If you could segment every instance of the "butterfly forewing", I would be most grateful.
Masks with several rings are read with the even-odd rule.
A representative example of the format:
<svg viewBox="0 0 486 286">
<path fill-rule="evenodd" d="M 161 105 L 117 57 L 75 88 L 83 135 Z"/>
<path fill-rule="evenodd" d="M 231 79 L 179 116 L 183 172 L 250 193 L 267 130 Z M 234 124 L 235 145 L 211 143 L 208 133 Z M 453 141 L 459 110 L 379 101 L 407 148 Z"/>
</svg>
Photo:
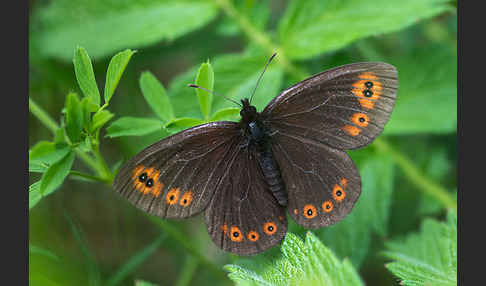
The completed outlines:
<svg viewBox="0 0 486 286">
<path fill-rule="evenodd" d="M 381 133 L 393 109 L 398 85 L 397 71 L 392 65 L 384 63 L 356 63 L 335 68 L 318 74 L 295 85 L 284 91 L 268 104 L 262 114 L 268 121 L 272 129 L 310 139 L 320 142 L 341 150 L 354 149 L 367 145 Z"/>
<path fill-rule="evenodd" d="M 240 255 L 249 255 L 259 253 L 279 243 L 285 236 L 287 229 L 287 222 L 284 207 L 280 206 L 269 190 L 265 182 L 260 168 L 256 159 L 256 153 L 252 148 L 248 148 L 240 143 L 235 149 L 234 153 L 230 159 L 229 164 L 217 186 L 215 193 L 206 211 L 206 223 L 209 234 L 214 243 L 224 250 Z"/>
<path fill-rule="evenodd" d="M 342 219 L 351 211 L 361 192 L 361 182 L 359 172 L 350 157 L 343 151 L 332 148 L 324 144 L 302 138 L 295 137 L 287 134 L 277 133 L 272 148 L 275 158 L 279 165 L 282 176 L 285 182 L 288 195 L 288 212 L 297 223 L 307 228 L 318 228 L 332 224 Z"/>
<path fill-rule="evenodd" d="M 226 167 L 232 148 L 231 144 L 238 135 L 237 123 L 231 122 L 215 122 L 191 128 L 166 138 L 148 147 L 127 162 L 118 173 L 114 182 L 115 189 L 137 207 L 151 214 L 166 218 L 185 218 L 199 213 L 206 207 L 214 193 L 216 183 Z"/>
</svg>

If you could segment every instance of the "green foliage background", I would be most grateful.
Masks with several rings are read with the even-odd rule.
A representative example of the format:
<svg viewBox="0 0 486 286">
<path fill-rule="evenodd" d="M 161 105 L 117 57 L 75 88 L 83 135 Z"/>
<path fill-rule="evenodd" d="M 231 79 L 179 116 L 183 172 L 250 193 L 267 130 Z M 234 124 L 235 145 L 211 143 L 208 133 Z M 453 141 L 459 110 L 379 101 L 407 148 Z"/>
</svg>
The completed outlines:
<svg viewBox="0 0 486 286">
<path fill-rule="evenodd" d="M 31 285 L 397 285 L 455 285 L 457 269 L 456 163 L 457 159 L 457 18 L 455 1 L 433 0 L 312 0 L 308 1 L 194 0 L 72 0 L 32 1 L 30 5 L 29 62 L 29 181 L 29 277 Z M 347 218 L 333 226 L 309 232 L 291 221 L 288 234 L 281 246 L 254 257 L 238 257 L 222 252 L 210 241 L 201 216 L 181 221 L 169 221 L 151 217 L 134 208 L 111 189 L 111 182 L 122 162 L 150 144 L 175 132 L 203 122 L 218 120 L 238 120 L 238 111 L 233 104 L 220 97 L 186 87 L 193 82 L 237 100 L 249 95 L 268 57 L 274 52 L 278 53 L 255 94 L 254 102 L 260 110 L 283 89 L 311 75 L 341 64 L 362 61 L 386 61 L 398 67 L 400 85 L 395 108 L 382 136 L 368 147 L 350 152 L 360 171 L 363 183 L 362 195 L 353 211 Z"/>
</svg>

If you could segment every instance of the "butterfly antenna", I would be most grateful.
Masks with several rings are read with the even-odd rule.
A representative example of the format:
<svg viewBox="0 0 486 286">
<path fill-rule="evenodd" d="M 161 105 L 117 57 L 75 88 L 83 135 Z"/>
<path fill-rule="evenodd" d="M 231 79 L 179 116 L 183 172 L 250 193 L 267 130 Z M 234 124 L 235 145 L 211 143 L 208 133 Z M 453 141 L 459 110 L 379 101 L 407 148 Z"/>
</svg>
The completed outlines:
<svg viewBox="0 0 486 286">
<path fill-rule="evenodd" d="M 207 89 L 197 85 L 193 84 L 188 84 L 188 87 L 191 87 L 200 89 L 212 94 L 216 96 L 221 96 L 230 101 L 241 107 L 243 106 L 238 102 L 234 100 L 223 95 L 220 95 L 213 92 Z"/>
<path fill-rule="evenodd" d="M 263 71 L 259 77 L 256 84 L 254 89 L 251 95 L 249 102 L 251 103 L 253 97 L 255 93 L 261 79 L 266 70 L 270 63 L 276 55 L 278 53 L 274 53 L 269 59 L 265 66 L 264 70 Z"/>
</svg>

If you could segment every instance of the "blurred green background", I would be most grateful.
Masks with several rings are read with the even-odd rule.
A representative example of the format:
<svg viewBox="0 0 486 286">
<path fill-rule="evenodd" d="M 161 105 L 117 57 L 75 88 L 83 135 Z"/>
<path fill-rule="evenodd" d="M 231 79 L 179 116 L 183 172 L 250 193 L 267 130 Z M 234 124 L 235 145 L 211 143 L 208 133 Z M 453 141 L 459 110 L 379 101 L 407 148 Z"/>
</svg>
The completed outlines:
<svg viewBox="0 0 486 286">
<path fill-rule="evenodd" d="M 385 61 L 396 66 L 399 73 L 399 88 L 395 108 L 382 136 L 368 147 L 350 152 L 362 174 L 363 194 L 352 213 L 341 223 L 313 232 L 339 259 L 348 258 L 365 285 L 399 285 L 400 280 L 384 265 L 392 260 L 383 254 L 388 242 L 404 239 L 418 232 L 425 219 L 444 220 L 447 209 L 454 209 L 457 190 L 456 164 L 457 160 L 457 18 L 455 1 L 429 0 L 329 0 L 313 1 L 147 0 L 60 0 L 54 1 L 30 0 L 29 53 L 29 97 L 59 125 L 64 121 L 63 111 L 68 92 L 83 94 L 77 83 L 73 62 L 75 48 L 82 45 L 90 56 L 99 89 L 104 90 L 107 67 L 114 54 L 126 49 L 137 50 L 131 58 L 110 102 L 109 111 L 115 115 L 100 131 L 100 152 L 110 169 L 171 132 L 163 128 L 138 136 L 107 136 L 111 124 L 126 116 L 159 120 L 142 94 L 139 83 L 142 72 L 150 71 L 166 89 L 176 117 L 202 118 L 196 93 L 185 85 L 194 81 L 201 63 L 209 61 L 214 71 L 214 91 L 237 100 L 249 95 L 268 57 L 274 52 L 279 52 L 255 94 L 254 101 L 260 110 L 283 89 L 311 75 L 342 64 L 363 61 Z M 36 203 L 29 211 L 29 277 L 31 285 L 134 285 L 139 279 L 159 285 L 233 285 L 222 266 L 232 263 L 251 269 L 264 260 L 270 264 L 281 255 L 278 247 L 254 258 L 242 258 L 224 253 L 211 242 L 205 228 L 204 218 L 200 215 L 183 221 L 163 221 L 151 218 L 133 207 L 102 182 L 81 180 L 71 173 L 56 190 Z M 33 147 L 41 140 L 53 140 L 54 134 L 31 112 L 29 119 L 29 147 Z M 214 97 L 213 112 L 235 106 L 219 97 Z M 89 167 L 77 157 L 71 169 L 85 173 L 93 173 Z M 305 230 L 291 222 L 288 230 L 304 238 Z M 30 184 L 38 182 L 44 174 L 31 171 L 29 178 Z"/>
</svg>

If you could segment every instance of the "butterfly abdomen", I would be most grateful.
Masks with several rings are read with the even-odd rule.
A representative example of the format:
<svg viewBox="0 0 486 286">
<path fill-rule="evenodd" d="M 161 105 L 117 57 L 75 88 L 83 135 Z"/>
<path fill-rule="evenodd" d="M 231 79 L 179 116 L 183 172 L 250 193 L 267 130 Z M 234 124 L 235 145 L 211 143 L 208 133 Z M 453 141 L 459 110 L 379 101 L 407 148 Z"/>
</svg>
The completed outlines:
<svg viewBox="0 0 486 286">
<path fill-rule="evenodd" d="M 273 195 L 281 206 L 287 206 L 287 194 L 285 190 L 285 186 L 281 176 L 280 171 L 271 151 L 269 150 L 265 150 L 258 153 L 258 160 L 262 170 L 265 180 L 269 187 Z"/>
</svg>

